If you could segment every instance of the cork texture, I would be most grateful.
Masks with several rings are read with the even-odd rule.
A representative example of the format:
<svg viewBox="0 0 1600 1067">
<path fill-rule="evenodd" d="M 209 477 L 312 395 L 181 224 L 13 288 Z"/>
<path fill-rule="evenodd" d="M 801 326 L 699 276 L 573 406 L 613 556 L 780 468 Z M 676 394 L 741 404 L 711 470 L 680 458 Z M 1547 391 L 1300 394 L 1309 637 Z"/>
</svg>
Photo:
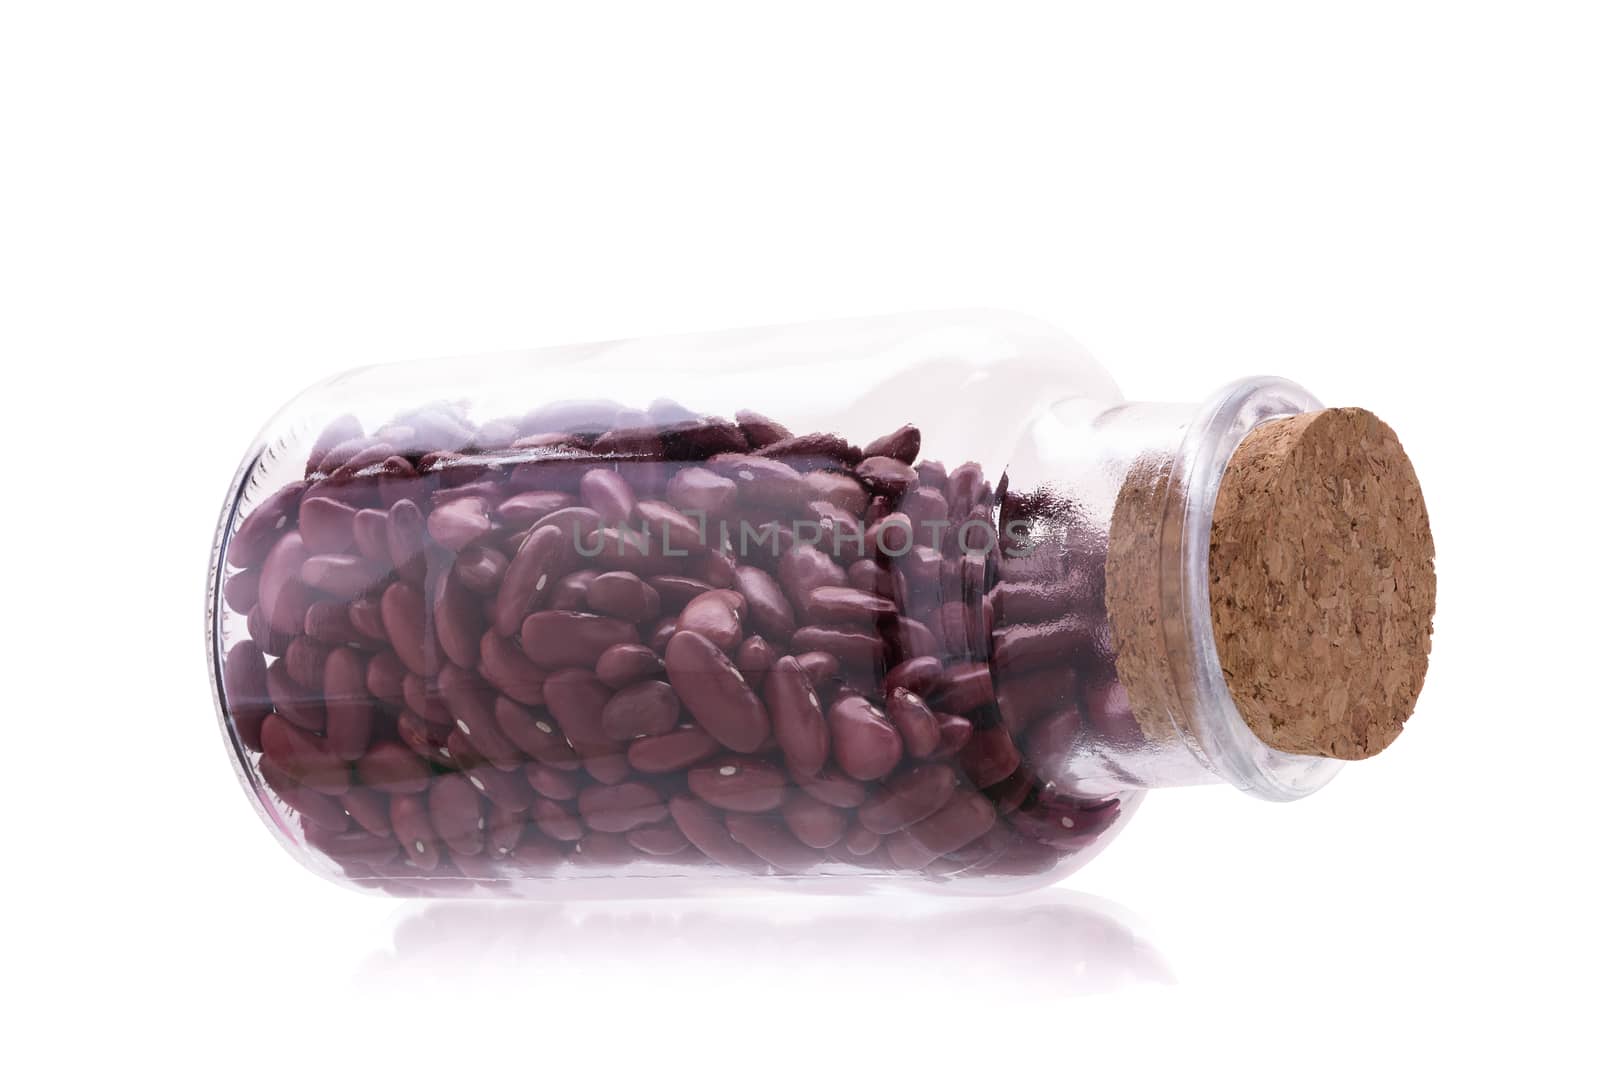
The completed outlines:
<svg viewBox="0 0 1600 1067">
<path fill-rule="evenodd" d="M 1109 535 L 1105 597 L 1115 653 L 1118 679 L 1128 694 L 1129 704 L 1142 733 L 1153 742 L 1175 737 L 1177 730 L 1171 717 L 1182 705 L 1167 645 L 1166 627 L 1176 610 L 1163 604 L 1159 565 L 1163 519 L 1171 469 L 1170 457 L 1149 454 L 1134 463 L 1125 477 L 1114 506 Z"/>
<path fill-rule="evenodd" d="M 1415 707 L 1428 664 L 1436 593 L 1433 538 L 1416 473 L 1392 429 L 1363 409 L 1341 408 L 1273 420 L 1255 428 L 1241 442 L 1224 471 L 1214 510 L 1209 558 L 1212 623 L 1221 667 L 1236 706 L 1252 732 L 1274 750 L 1352 760 L 1370 757 L 1394 742 Z"/>
</svg>

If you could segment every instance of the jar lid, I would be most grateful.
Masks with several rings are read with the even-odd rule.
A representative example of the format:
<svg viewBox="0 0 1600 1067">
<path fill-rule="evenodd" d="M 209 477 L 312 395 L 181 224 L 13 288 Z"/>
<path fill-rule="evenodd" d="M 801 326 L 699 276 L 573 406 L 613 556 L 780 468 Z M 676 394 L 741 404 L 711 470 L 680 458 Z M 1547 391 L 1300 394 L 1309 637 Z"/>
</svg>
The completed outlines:
<svg viewBox="0 0 1600 1067">
<path fill-rule="evenodd" d="M 1337 408 L 1273 419 L 1250 430 L 1228 461 L 1215 498 L 1209 552 L 1210 607 L 1217 654 L 1230 694 L 1247 726 L 1264 743 L 1277 751 L 1352 760 L 1373 756 L 1395 740 L 1415 706 L 1427 668 L 1436 595 L 1433 540 L 1418 478 L 1394 431 L 1368 410 Z"/>
</svg>

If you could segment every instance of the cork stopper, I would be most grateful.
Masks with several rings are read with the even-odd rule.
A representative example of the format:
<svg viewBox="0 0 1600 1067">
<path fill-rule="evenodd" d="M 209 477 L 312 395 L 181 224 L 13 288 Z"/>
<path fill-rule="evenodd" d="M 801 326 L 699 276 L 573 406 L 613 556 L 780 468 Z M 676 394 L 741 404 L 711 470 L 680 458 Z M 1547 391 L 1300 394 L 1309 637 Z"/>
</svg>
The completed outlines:
<svg viewBox="0 0 1600 1067">
<path fill-rule="evenodd" d="M 1213 513 L 1209 561 L 1211 616 L 1217 652 L 1229 691 L 1245 723 L 1262 742 L 1278 751 L 1353 760 L 1375 755 L 1396 739 L 1415 706 L 1427 668 L 1435 603 L 1434 546 L 1418 479 L 1395 433 L 1371 412 L 1342 407 L 1273 420 L 1257 426 L 1240 443 L 1224 470 Z"/>
</svg>

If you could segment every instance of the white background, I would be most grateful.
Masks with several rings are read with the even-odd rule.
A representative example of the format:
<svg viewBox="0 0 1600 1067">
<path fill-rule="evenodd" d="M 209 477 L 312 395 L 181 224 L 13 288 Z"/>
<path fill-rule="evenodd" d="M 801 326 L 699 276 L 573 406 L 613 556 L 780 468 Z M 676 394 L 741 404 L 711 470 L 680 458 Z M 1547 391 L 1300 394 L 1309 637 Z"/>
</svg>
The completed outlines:
<svg viewBox="0 0 1600 1067">
<path fill-rule="evenodd" d="M 1596 711 L 1593 685 L 1595 357 L 1600 351 L 1600 31 L 1582 4 L 803 4 L 5 4 L 0 15 L 0 317 L 6 457 L 4 952 L 7 1058 L 19 1063 L 79 1056 L 371 1064 L 425 1053 L 463 1062 L 1137 1062 L 1148 1059 L 1322 1061 L 1593 1055 Z M 1434 666 L 1414 721 L 1391 751 L 1300 804 L 1270 806 L 1217 787 L 1155 795 L 1113 848 L 1064 889 L 977 907 L 755 900 L 690 907 L 429 907 L 350 895 L 301 871 L 264 832 L 234 781 L 215 727 L 203 662 L 201 589 L 216 509 L 244 446 L 278 405 L 307 383 L 359 362 L 966 304 L 1025 310 L 1072 331 L 1137 399 L 1197 399 L 1243 373 L 1273 372 L 1385 416 L 1408 444 L 1432 507 L 1441 586 Z"/>
</svg>

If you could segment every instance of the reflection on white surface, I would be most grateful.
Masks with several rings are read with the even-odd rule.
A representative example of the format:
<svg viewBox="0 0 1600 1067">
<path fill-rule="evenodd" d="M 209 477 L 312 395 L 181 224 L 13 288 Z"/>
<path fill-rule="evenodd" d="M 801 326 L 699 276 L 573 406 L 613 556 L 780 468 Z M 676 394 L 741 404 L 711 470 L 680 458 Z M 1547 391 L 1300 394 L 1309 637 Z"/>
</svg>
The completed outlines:
<svg viewBox="0 0 1600 1067">
<path fill-rule="evenodd" d="M 647 903 L 434 902 L 409 907 L 397 917 L 392 948 L 369 957 L 355 981 L 400 986 L 491 979 L 496 987 L 585 999 L 602 989 L 605 998 L 647 995 L 657 1004 L 715 993 L 729 1006 L 764 989 L 780 995 L 815 987 L 837 995 L 870 994 L 879 1008 L 898 1000 L 937 1005 L 924 997 L 979 992 L 986 998 L 1026 993 L 1029 1000 L 1093 994 L 1172 980 L 1165 960 L 1107 902 L 1080 893 L 1052 890 L 1014 898 L 959 900 L 894 897 L 816 900 L 750 897 Z"/>
</svg>

